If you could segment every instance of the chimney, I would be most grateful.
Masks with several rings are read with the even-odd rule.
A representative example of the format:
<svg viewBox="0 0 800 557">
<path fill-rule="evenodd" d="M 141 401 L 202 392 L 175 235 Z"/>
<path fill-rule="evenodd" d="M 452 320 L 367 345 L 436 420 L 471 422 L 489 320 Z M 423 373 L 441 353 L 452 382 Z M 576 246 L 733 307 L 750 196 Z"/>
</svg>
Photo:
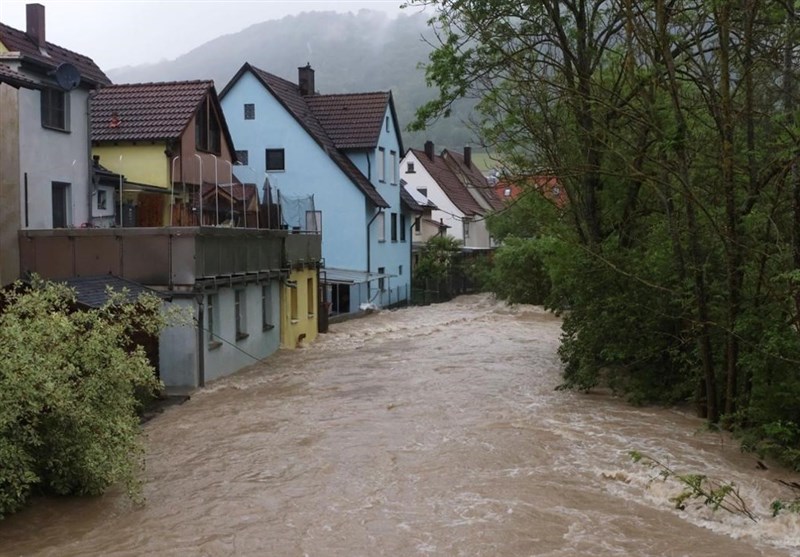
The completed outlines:
<svg viewBox="0 0 800 557">
<path fill-rule="evenodd" d="M 424 143 L 424 149 L 425 153 L 430 160 L 433 161 L 434 159 L 434 144 L 432 141 L 429 140 Z"/>
<path fill-rule="evenodd" d="M 45 30 L 45 7 L 41 4 L 26 4 L 26 34 L 40 49 L 44 49 L 46 45 Z"/>
<path fill-rule="evenodd" d="M 314 71 L 311 67 L 309 62 L 305 67 L 298 67 L 298 82 L 301 96 L 315 95 L 315 84 Z"/>
<path fill-rule="evenodd" d="M 467 168 L 470 168 L 471 164 L 471 147 L 469 146 L 465 146 L 464 149 L 463 154 L 464 162 Z"/>
</svg>

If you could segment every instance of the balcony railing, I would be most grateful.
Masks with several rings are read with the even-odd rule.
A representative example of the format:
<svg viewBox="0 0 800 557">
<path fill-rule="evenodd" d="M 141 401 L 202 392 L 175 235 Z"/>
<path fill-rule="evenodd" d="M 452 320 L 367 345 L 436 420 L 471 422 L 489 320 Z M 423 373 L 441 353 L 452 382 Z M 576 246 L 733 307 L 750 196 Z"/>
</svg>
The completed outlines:
<svg viewBox="0 0 800 557">
<path fill-rule="evenodd" d="M 196 282 L 204 279 L 278 271 L 299 263 L 308 264 L 321 260 L 321 239 L 319 234 L 296 234 L 283 230 L 217 228 L 213 227 L 163 227 L 149 228 L 21 230 L 19 235 L 22 273 L 33 272 L 50 279 L 111 274 L 147 285 L 174 288 L 194 286 Z"/>
</svg>

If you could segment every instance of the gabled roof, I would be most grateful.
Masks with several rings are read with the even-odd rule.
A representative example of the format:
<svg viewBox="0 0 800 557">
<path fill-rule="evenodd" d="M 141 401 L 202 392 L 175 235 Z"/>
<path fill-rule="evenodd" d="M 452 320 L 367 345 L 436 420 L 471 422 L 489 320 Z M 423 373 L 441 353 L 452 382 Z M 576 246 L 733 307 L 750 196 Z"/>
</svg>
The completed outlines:
<svg viewBox="0 0 800 557">
<path fill-rule="evenodd" d="M 380 135 L 383 129 L 384 119 L 391 97 L 390 92 L 372 92 L 366 93 L 315 95 L 305 97 L 306 102 L 311 110 L 338 149 L 373 149 L 377 147 Z"/>
<path fill-rule="evenodd" d="M 249 64 L 245 63 L 221 92 L 222 98 L 245 72 L 251 72 L 262 84 L 295 119 L 305 130 L 309 135 L 344 173 L 362 192 L 373 203 L 379 207 L 387 208 L 391 206 L 382 197 L 373 185 L 360 171 L 347 156 L 340 151 L 310 107 L 307 100 L 314 97 L 305 97 L 300 94 L 299 86 L 284 79 L 264 71 Z"/>
<path fill-rule="evenodd" d="M 489 183 L 486 178 L 474 164 L 466 165 L 464 156 L 460 153 L 444 149 L 441 156 L 446 160 L 457 174 L 464 185 L 470 188 L 483 198 L 490 207 L 494 210 L 500 210 L 504 208 L 502 201 L 496 196 L 494 189 Z"/>
<path fill-rule="evenodd" d="M 15 70 L 3 64 L 0 64 L 0 83 L 5 83 L 13 87 L 18 88 L 22 87 L 32 89 L 38 89 L 42 86 L 32 80 L 31 80 Z"/>
<path fill-rule="evenodd" d="M 23 63 L 29 63 L 42 69 L 46 73 L 54 69 L 63 63 L 71 63 L 79 72 L 82 79 L 92 85 L 102 85 L 111 84 L 110 80 L 92 59 L 63 48 L 50 42 L 46 42 L 45 52 L 40 51 L 38 45 L 24 32 L 13 28 L 0 22 L 0 41 L 10 53 L 20 53 L 15 59 L 22 59 Z M 8 54 L 0 54 L 0 60 Z"/>
<path fill-rule="evenodd" d="M 92 98 L 91 113 L 92 141 L 172 140 L 180 138 L 207 94 L 216 108 L 224 138 L 233 149 L 233 143 L 216 94 L 213 81 L 207 80 L 185 81 L 111 85 L 100 90 Z"/>
<path fill-rule="evenodd" d="M 453 170 L 441 156 L 434 154 L 432 161 L 423 150 L 411 149 L 408 151 L 413 153 L 427 171 L 457 208 L 467 216 L 480 216 L 486 212 L 472 196 Z"/>
<path fill-rule="evenodd" d="M 401 203 L 406 205 L 410 211 L 417 213 L 422 213 L 425 211 L 425 207 L 419 204 L 403 186 L 400 191 L 400 197 Z"/>
</svg>

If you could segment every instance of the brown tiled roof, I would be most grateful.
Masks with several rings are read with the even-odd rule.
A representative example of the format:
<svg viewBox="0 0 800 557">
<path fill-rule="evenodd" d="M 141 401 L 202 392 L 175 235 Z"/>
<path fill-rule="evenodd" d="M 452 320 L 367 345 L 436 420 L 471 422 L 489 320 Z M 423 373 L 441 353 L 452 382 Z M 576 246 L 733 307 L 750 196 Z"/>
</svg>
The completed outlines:
<svg viewBox="0 0 800 557">
<path fill-rule="evenodd" d="M 377 206 L 386 208 L 390 206 L 382 197 L 371 183 L 350 160 L 350 159 L 339 150 L 311 109 L 306 101 L 312 97 L 303 97 L 300 93 L 298 85 L 250 65 L 246 63 L 222 92 L 223 97 L 234 82 L 246 71 L 251 71 L 296 120 L 361 191 Z"/>
<path fill-rule="evenodd" d="M 113 85 L 103 88 L 94 95 L 91 104 L 92 141 L 158 140 L 179 138 L 197 110 L 200 103 L 213 86 L 213 81 L 198 80 L 190 81 Z"/>
<path fill-rule="evenodd" d="M 481 197 L 494 210 L 498 210 L 503 209 L 504 205 L 500 199 L 496 197 L 494 190 L 490 185 L 486 178 L 474 164 L 466 165 L 463 154 L 445 149 L 442 154 L 445 160 L 449 163 L 464 185 Z"/>
<path fill-rule="evenodd" d="M 334 143 L 338 149 L 373 149 L 377 147 L 380 134 L 383 128 L 384 119 L 390 96 L 389 92 L 373 92 L 367 93 L 320 95 L 308 96 L 304 98 L 311 110 Z"/>
<path fill-rule="evenodd" d="M 3 64 L 0 64 L 0 83 L 5 83 L 16 88 L 22 87 L 29 88 L 40 88 L 41 86 L 34 81 L 29 79 L 15 70 Z"/>
<path fill-rule="evenodd" d="M 0 23 L 0 42 L 5 46 L 7 50 L 13 53 L 19 52 L 22 57 L 23 62 L 29 62 L 41 67 L 48 71 L 54 69 L 62 63 L 69 63 L 75 66 L 79 72 L 83 80 L 93 85 L 104 85 L 112 83 L 101 69 L 89 58 L 58 46 L 46 41 L 46 54 L 40 52 L 38 45 L 24 32 Z M 4 55 L 0 54 L 0 59 Z"/>
<path fill-rule="evenodd" d="M 429 159 L 424 150 L 411 149 L 419 161 L 442 189 L 447 196 L 456 206 L 459 210 L 467 216 L 483 215 L 486 211 L 475 200 L 450 166 L 448 165 L 443 157 L 434 154 L 433 160 Z"/>
</svg>

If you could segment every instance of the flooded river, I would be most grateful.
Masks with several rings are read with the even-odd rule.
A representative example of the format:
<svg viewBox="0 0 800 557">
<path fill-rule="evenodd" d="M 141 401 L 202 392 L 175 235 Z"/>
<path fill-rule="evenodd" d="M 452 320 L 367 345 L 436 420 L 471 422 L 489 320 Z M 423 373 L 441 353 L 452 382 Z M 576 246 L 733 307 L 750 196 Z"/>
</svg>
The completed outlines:
<svg viewBox="0 0 800 557">
<path fill-rule="evenodd" d="M 793 494 L 775 480 L 799 481 L 799 477 L 777 469 L 761 470 L 728 439 L 703 430 L 701 420 L 675 410 L 633 408 L 606 395 L 559 392 L 558 319 L 532 306 L 509 308 L 483 295 L 462 297 L 446 304 L 387 312 L 337 325 L 309 348 L 280 354 L 239 374 L 214 383 L 181 406 L 170 408 L 145 426 L 147 447 L 146 504 L 137 508 L 119 493 L 93 499 L 45 499 L 0 523 L 0 555 L 10 555 L 355 556 L 763 556 L 800 556 L 800 519 L 796 514 L 771 518 L 770 502 Z M 627 452 L 635 449 L 657 458 L 679 471 L 734 481 L 759 522 L 689 503 L 683 512 L 668 501 L 681 490 L 677 483 L 656 478 L 656 472 L 630 460 Z"/>
</svg>

